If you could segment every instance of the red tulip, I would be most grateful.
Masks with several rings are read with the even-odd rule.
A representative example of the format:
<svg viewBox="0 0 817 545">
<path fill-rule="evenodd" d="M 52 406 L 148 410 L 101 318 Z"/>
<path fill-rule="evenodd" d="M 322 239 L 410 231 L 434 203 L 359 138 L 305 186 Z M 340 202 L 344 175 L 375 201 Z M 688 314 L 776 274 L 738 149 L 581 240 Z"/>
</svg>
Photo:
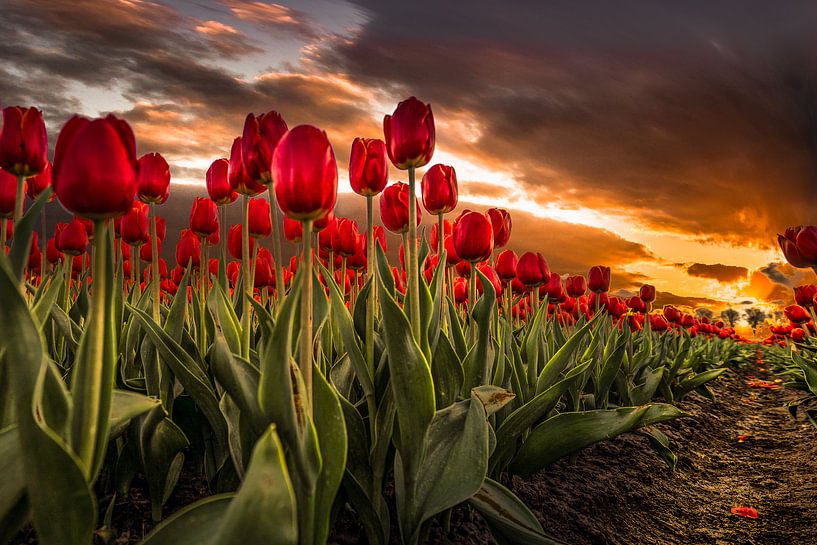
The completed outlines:
<svg viewBox="0 0 817 545">
<path fill-rule="evenodd" d="M 801 328 L 794 328 L 791 332 L 791 337 L 794 342 L 803 342 L 806 337 L 806 331 Z"/>
<path fill-rule="evenodd" d="M 437 253 L 439 249 L 439 240 L 438 236 L 439 224 L 434 222 L 431 227 L 429 239 L 430 246 L 432 252 Z M 443 220 L 443 233 L 444 239 L 451 235 L 453 232 L 453 224 L 447 220 Z"/>
<path fill-rule="evenodd" d="M 315 127 L 308 125 L 300 125 L 289 131 L 281 140 L 275 150 L 272 163 L 272 173 L 275 191 L 279 206 L 289 217 L 302 221 L 320 219 L 333 209 L 336 201 L 338 177 L 335 157 L 326 133 Z"/>
<path fill-rule="evenodd" d="M 663 315 L 665 319 L 669 322 L 674 323 L 680 323 L 682 319 L 682 314 L 677 308 L 672 305 L 665 305 L 663 309 Z"/>
<path fill-rule="evenodd" d="M 805 226 L 800 229 L 797 235 L 796 240 L 797 249 L 801 256 L 811 263 L 817 262 L 817 227 L 813 226 Z"/>
<path fill-rule="evenodd" d="M 453 210 L 456 206 L 458 202 L 458 187 L 456 173 L 453 167 L 440 164 L 436 164 L 429 169 L 424 175 L 421 182 L 423 204 L 426 210 L 429 214 L 436 215 L 444 214 Z"/>
<path fill-rule="evenodd" d="M 517 277 L 521 283 L 528 287 L 538 286 L 543 284 L 549 280 L 550 276 L 550 271 L 547 263 L 545 259 L 540 253 L 526 252 L 519 259 L 517 266 Z"/>
<path fill-rule="evenodd" d="M 271 235 L 272 228 L 271 224 L 270 207 L 269 202 L 261 196 L 250 200 L 249 205 L 249 215 L 248 230 L 251 237 L 258 238 L 265 238 Z"/>
<path fill-rule="evenodd" d="M 248 173 L 242 160 L 242 137 L 237 137 L 233 142 L 229 162 L 228 175 L 228 179 L 231 189 L 238 193 L 249 196 L 255 196 L 267 189 L 266 187 Z"/>
<path fill-rule="evenodd" d="M 540 292 L 543 288 L 551 302 L 559 302 L 565 298 L 565 293 L 561 278 L 561 276 L 557 273 L 551 271 L 548 281 L 540 287 Z"/>
<path fill-rule="evenodd" d="M 356 222 L 347 218 L 342 218 L 337 221 L 336 228 L 333 234 L 332 243 L 332 247 L 334 252 L 344 257 L 349 257 L 357 252 L 359 235 L 358 228 Z"/>
<path fill-rule="evenodd" d="M 466 211 L 455 221 L 453 237 L 456 253 L 461 259 L 473 263 L 483 261 L 489 258 L 493 250 L 494 245 L 493 232 L 490 221 L 485 214 Z"/>
<path fill-rule="evenodd" d="M 152 244 L 142 244 L 139 248 L 139 259 L 144 262 L 148 263 L 152 263 Z M 158 239 L 157 243 L 157 247 L 158 253 L 161 253 L 162 241 Z"/>
<path fill-rule="evenodd" d="M 251 113 L 246 116 L 241 142 L 241 158 L 246 176 L 259 184 L 268 185 L 272 182 L 270 168 L 274 152 L 278 144 L 288 129 L 287 124 L 279 113 L 274 110 L 257 116 Z"/>
<path fill-rule="evenodd" d="M 656 291 L 654 286 L 647 284 L 641 286 L 639 293 L 639 297 L 646 303 L 650 303 L 655 301 L 656 295 Z"/>
<path fill-rule="evenodd" d="M 817 227 L 811 226 L 798 226 L 796 227 L 787 228 L 784 235 L 778 235 L 778 242 L 782 250 L 787 261 L 794 267 L 802 268 L 811 267 L 817 264 Z"/>
<path fill-rule="evenodd" d="M 198 236 L 188 229 L 184 229 L 181 233 L 180 239 L 176 247 L 176 260 L 178 265 L 185 268 L 191 263 L 193 268 L 200 267 L 201 244 Z"/>
<path fill-rule="evenodd" d="M 229 253 L 234 259 L 241 260 L 243 255 L 242 246 L 242 227 L 240 224 L 236 224 L 229 229 L 228 238 L 228 249 Z M 249 242 L 249 250 L 251 256 L 253 254 L 255 241 L 254 238 L 250 237 Z"/>
<path fill-rule="evenodd" d="M 238 195 L 232 188 L 229 178 L 229 169 L 230 163 L 226 158 L 215 159 L 208 169 L 206 175 L 206 186 L 210 199 L 218 205 L 222 205 L 229 204 L 235 201 Z"/>
<path fill-rule="evenodd" d="M 387 187 L 380 195 L 380 212 L 381 220 L 386 229 L 396 234 L 400 234 L 408 231 L 409 225 L 409 186 L 403 182 L 398 182 Z M 421 221 L 421 213 L 419 204 L 415 202 L 416 210 L 417 226 Z"/>
<path fill-rule="evenodd" d="M 286 240 L 295 243 L 301 242 L 303 235 L 303 227 L 300 221 L 291 219 L 288 217 L 284 217 L 283 224 L 283 229 Z"/>
<path fill-rule="evenodd" d="M 355 138 L 352 144 L 349 166 L 350 185 L 357 194 L 364 196 L 373 196 L 379 194 L 386 186 L 388 179 L 388 167 L 385 142 L 378 139 Z"/>
<path fill-rule="evenodd" d="M 471 264 L 467 261 L 461 260 L 455 265 L 455 269 L 458 275 L 463 278 L 470 278 L 471 273 L 472 269 Z"/>
<path fill-rule="evenodd" d="M 167 201 L 169 195 L 170 173 L 169 166 L 166 160 L 159 153 L 148 153 L 139 158 L 138 163 L 138 187 L 137 191 L 140 201 L 147 203 L 154 203 L 161 204 Z"/>
<path fill-rule="evenodd" d="M 659 332 L 666 331 L 669 327 L 667 320 L 663 316 L 656 314 L 649 314 L 650 322 L 650 326 L 653 331 Z M 665 310 L 666 313 L 666 307 Z"/>
<path fill-rule="evenodd" d="M 591 292 L 605 292 L 609 291 L 611 279 L 610 267 L 602 266 L 593 266 L 590 270 L 588 276 L 588 286 Z"/>
<path fill-rule="evenodd" d="M 468 284 L 465 279 L 460 277 L 455 279 L 454 284 L 454 295 L 455 303 L 460 304 L 467 302 L 468 298 Z"/>
<path fill-rule="evenodd" d="M 0 170 L 0 218 L 11 218 L 14 214 L 16 203 L 16 198 L 18 181 L 17 177 L 9 173 L 4 170 Z"/>
<path fill-rule="evenodd" d="M 53 237 L 48 240 L 46 248 L 46 258 L 49 263 L 54 264 L 61 262 L 63 257 L 63 253 L 59 250 L 57 246 L 56 239 Z"/>
<path fill-rule="evenodd" d="M 392 115 L 385 115 L 383 125 L 387 151 L 391 162 L 398 168 L 404 170 L 410 167 L 421 167 L 427 164 L 433 155 L 435 144 L 435 128 L 432 110 L 430 104 L 425 104 L 412 96 L 407 100 L 400 102 Z"/>
<path fill-rule="evenodd" d="M 638 296 L 631 296 L 627 302 L 627 306 L 635 312 L 644 313 L 647 311 L 647 303 L 642 299 Z"/>
<path fill-rule="evenodd" d="M 587 283 L 585 277 L 580 275 L 568 276 L 565 285 L 567 294 L 572 297 L 580 297 L 586 294 L 587 288 Z"/>
<path fill-rule="evenodd" d="M 811 307 L 814 303 L 814 298 L 817 293 L 817 285 L 802 285 L 794 288 L 794 295 L 796 303 L 804 307 Z"/>
<path fill-rule="evenodd" d="M 84 224 L 75 218 L 68 224 L 59 224 L 55 232 L 55 237 L 57 237 L 57 247 L 60 252 L 74 256 L 81 255 L 87 251 L 88 237 Z"/>
<path fill-rule="evenodd" d="M 42 172 L 27 179 L 27 188 L 26 192 L 30 199 L 35 199 L 47 188 L 51 186 L 52 182 L 52 167 L 51 163 L 46 163 L 46 165 Z M 53 200 L 54 196 L 53 193 L 48 201 Z"/>
<path fill-rule="evenodd" d="M 505 250 L 497 255 L 496 266 L 496 270 L 500 278 L 506 282 L 515 278 L 516 276 L 516 271 L 518 260 L 516 253 L 511 250 Z"/>
<path fill-rule="evenodd" d="M 255 288 L 262 288 L 274 285 L 274 275 L 270 260 L 266 258 L 262 258 L 259 254 L 259 258 L 256 260 L 255 269 L 254 282 L 253 284 Z"/>
<path fill-rule="evenodd" d="M 148 206 L 141 201 L 135 201 L 132 208 L 122 218 L 120 230 L 121 230 L 121 237 L 124 242 L 130 245 L 137 246 L 150 242 L 148 218 Z"/>
<path fill-rule="evenodd" d="M 797 304 L 785 307 L 784 312 L 787 318 L 793 323 L 800 324 L 808 322 L 811 318 L 811 317 L 807 309 Z"/>
<path fill-rule="evenodd" d="M 454 240 L 453 235 L 445 238 L 444 243 L 444 247 L 446 254 L 446 266 L 455 266 L 461 262 L 462 260 L 457 253 L 454 244 Z"/>
<path fill-rule="evenodd" d="M 491 222 L 494 234 L 494 247 L 499 248 L 504 247 L 508 242 L 511 234 L 512 226 L 512 222 L 511 217 L 507 210 L 498 208 L 492 208 L 487 211 L 487 214 Z"/>
<path fill-rule="evenodd" d="M 404 294 L 406 290 L 405 285 L 405 271 L 401 272 L 395 267 L 391 267 L 392 274 L 395 285 L 395 287 L 399 293 Z"/>
<path fill-rule="evenodd" d="M 347 267 L 353 270 L 360 270 L 366 268 L 368 259 L 366 254 L 367 250 L 366 235 L 359 235 L 357 238 L 357 242 L 355 252 L 347 259 Z"/>
<path fill-rule="evenodd" d="M 387 241 L 384 228 L 378 224 L 373 227 L 373 236 L 376 246 L 378 243 L 385 253 L 388 248 Z"/>
<path fill-rule="evenodd" d="M 228 280 L 231 286 L 235 287 L 237 283 L 240 270 L 240 263 L 236 261 L 231 261 L 233 262 L 228 263 L 226 268 Z"/>
<path fill-rule="evenodd" d="M 218 211 L 216 203 L 208 198 L 195 198 L 191 210 L 189 218 L 190 230 L 200 237 L 208 237 L 218 233 L 219 227 Z"/>
<path fill-rule="evenodd" d="M 333 215 L 330 222 L 329 220 L 326 225 L 318 234 L 318 248 L 327 252 L 333 251 L 332 239 L 333 241 L 337 226 L 337 220 Z"/>
<path fill-rule="evenodd" d="M 53 185 L 57 197 L 66 209 L 79 216 L 96 219 L 120 216 L 130 210 L 136 194 L 137 184 L 137 164 L 133 132 L 128 124 L 112 115 L 92 120 L 77 116 L 72 117 L 63 127 L 57 139 L 53 168 Z"/>
<path fill-rule="evenodd" d="M 37 108 L 7 107 L 3 109 L 3 124 L 0 133 L 0 168 L 16 176 L 29 177 L 40 173 L 45 169 L 47 162 L 48 145 L 45 124 L 41 113 Z"/>
<path fill-rule="evenodd" d="M 503 290 L 500 279 L 494 269 L 487 263 L 482 263 L 477 266 L 477 268 L 491 283 L 496 293 L 497 298 L 501 296 Z M 476 285 L 479 294 L 483 294 L 482 282 L 478 281 Z"/>
</svg>

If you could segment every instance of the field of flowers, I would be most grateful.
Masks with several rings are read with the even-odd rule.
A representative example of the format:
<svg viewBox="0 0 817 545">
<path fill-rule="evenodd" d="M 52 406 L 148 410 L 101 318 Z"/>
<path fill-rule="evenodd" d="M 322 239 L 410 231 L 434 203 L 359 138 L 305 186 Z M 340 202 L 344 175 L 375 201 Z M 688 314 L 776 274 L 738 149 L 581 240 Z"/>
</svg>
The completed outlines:
<svg viewBox="0 0 817 545">
<path fill-rule="evenodd" d="M 446 527 L 458 505 L 480 516 L 498 544 L 548 544 L 558 542 L 505 483 L 510 476 L 528 477 L 591 445 L 639 429 L 670 469 L 677 463 L 672 444 L 656 424 L 687 416 L 677 404 L 692 393 L 711 400 L 710 384 L 735 363 L 753 361 L 758 348 L 722 322 L 693 316 L 670 306 L 654 311 L 655 289 L 648 284 L 627 301 L 609 294 L 616 274 L 602 264 L 582 276 L 561 276 L 540 253 L 517 254 L 505 248 L 513 235 L 511 215 L 503 209 L 468 211 L 447 219 L 459 201 L 455 166 L 435 164 L 417 181 L 414 169 L 432 164 L 436 128 L 430 106 L 412 96 L 384 118 L 382 139 L 357 138 L 351 144 L 349 175 L 352 189 L 367 201 L 366 225 L 334 215 L 338 181 L 335 153 L 322 129 L 305 125 L 289 128 L 279 113 L 249 114 L 228 158 L 216 159 L 190 212 L 189 229 L 167 233 L 161 210 L 171 188 L 168 164 L 155 152 L 137 158 L 134 134 L 123 119 L 72 117 L 60 129 L 51 163 L 42 115 L 36 108 L 5 108 L 0 142 L 0 209 L 6 252 L 0 254 L 0 464 L 0 542 L 15 542 L 22 530 L 44 545 L 117 543 L 116 510 L 137 479 L 145 481 L 154 528 L 141 542 L 147 545 L 262 544 L 324 545 L 340 513 L 350 513 L 370 545 L 427 543 L 431 523 Z M 766 360 L 781 369 L 805 395 L 794 408 L 817 409 L 817 346 L 805 329 L 782 326 L 763 348 Z M 204 481 L 209 494 L 167 516 L 163 507 L 184 477 Z M 63 206 L 74 218 L 46 233 L 39 227 L 48 207 Z M 790 321 L 807 325 L 814 313 L 813 306 L 786 309 Z M 406 173 L 407 183 L 388 183 L 388 162 Z M 243 222 L 228 227 L 225 209 L 241 206 Z M 161 259 L 162 246 L 175 244 L 175 265 Z M 429 232 L 418 232 L 422 213 L 436 218 Z M 297 256 L 286 263 L 283 244 L 297 245 Z"/>
</svg>

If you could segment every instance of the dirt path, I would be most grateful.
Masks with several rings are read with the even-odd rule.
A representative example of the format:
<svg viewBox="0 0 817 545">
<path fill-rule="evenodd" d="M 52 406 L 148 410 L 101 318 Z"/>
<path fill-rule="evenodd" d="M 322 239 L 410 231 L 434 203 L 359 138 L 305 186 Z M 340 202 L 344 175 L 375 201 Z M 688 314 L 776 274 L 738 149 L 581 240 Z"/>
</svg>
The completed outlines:
<svg viewBox="0 0 817 545">
<path fill-rule="evenodd" d="M 650 449 L 646 439 L 631 434 L 583 451 L 574 465 L 564 460 L 532 480 L 513 479 L 513 489 L 533 509 L 551 535 L 570 545 L 591 544 L 776 545 L 817 544 L 817 431 L 806 421 L 793 419 L 783 404 L 794 396 L 791 391 L 747 388 L 748 377 L 774 379 L 759 368 L 746 368 L 723 376 L 713 388 L 717 396 L 714 403 L 694 395 L 680 405 L 695 417 L 661 425 L 670 438 L 679 462 L 672 474 Z M 758 509 L 760 518 L 754 520 L 730 514 L 731 507 L 741 504 Z M 747 442 L 738 443 L 738 435 L 749 435 Z"/>
</svg>

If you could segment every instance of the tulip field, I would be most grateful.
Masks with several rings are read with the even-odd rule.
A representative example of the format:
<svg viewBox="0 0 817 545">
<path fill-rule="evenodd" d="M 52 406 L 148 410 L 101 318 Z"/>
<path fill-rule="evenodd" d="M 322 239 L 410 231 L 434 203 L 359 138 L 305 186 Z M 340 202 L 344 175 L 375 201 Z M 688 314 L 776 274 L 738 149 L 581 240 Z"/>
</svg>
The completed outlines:
<svg viewBox="0 0 817 545">
<path fill-rule="evenodd" d="M 57 545 L 140 543 L 147 545 L 368 543 L 372 545 L 472 542 L 463 528 L 477 526 L 483 541 L 519 545 L 575 542 L 533 508 L 552 497 L 546 486 L 533 499 L 526 483 L 587 470 L 581 453 L 633 448 L 670 487 L 693 469 L 675 453 L 695 437 L 695 422 L 713 422 L 726 398 L 737 404 L 747 389 L 769 397 L 772 412 L 784 404 L 801 424 L 817 417 L 817 339 L 814 335 L 815 287 L 803 286 L 767 340 L 747 339 L 721 320 L 695 316 L 671 305 L 657 308 L 655 287 L 646 284 L 630 298 L 615 296 L 616 273 L 602 261 L 582 276 L 554 271 L 540 252 L 514 253 L 512 213 L 499 208 L 454 211 L 458 204 L 456 165 L 433 164 L 436 128 L 431 106 L 411 96 L 383 119 L 383 132 L 349 142 L 347 150 L 333 149 L 324 130 L 306 124 L 289 128 L 280 113 L 249 114 L 228 158 L 214 158 L 189 212 L 189 228 L 171 233 L 164 218 L 171 185 L 168 163 L 156 152 L 137 157 L 135 133 L 124 119 L 72 117 L 63 123 L 51 155 L 42 115 L 37 108 L 5 107 L 0 140 L 0 211 L 5 252 L 0 255 L 0 458 L 0 542 Z M 790 229 L 779 241 L 788 260 L 797 268 L 817 265 L 817 228 Z M 366 222 L 334 215 L 338 189 L 337 154 L 349 155 L 349 183 L 366 207 Z M 739 525 L 758 512 L 737 495 L 720 516 Z M 136 498 L 145 502 L 144 519 L 122 523 Z M 71 221 L 42 226 L 56 209 Z M 389 165 L 401 171 L 402 181 L 390 180 Z M 178 493 L 196 487 L 181 503 Z M 241 220 L 229 226 L 227 211 Z"/>
</svg>

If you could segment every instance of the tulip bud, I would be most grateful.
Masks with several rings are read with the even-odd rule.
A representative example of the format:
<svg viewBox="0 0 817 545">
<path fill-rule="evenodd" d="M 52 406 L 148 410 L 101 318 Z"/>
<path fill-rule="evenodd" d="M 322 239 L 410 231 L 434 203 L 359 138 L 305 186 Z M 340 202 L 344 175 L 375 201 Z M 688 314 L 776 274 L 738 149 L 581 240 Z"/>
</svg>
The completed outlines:
<svg viewBox="0 0 817 545">
<path fill-rule="evenodd" d="M 51 163 L 46 163 L 46 165 L 42 172 L 27 179 L 27 188 L 26 192 L 30 199 L 35 199 L 45 190 L 52 185 L 52 167 Z M 54 197 L 53 193 L 48 201 L 52 201 Z"/>
<path fill-rule="evenodd" d="M 127 122 L 112 115 L 92 120 L 77 116 L 72 117 L 62 128 L 56 143 L 53 168 L 53 186 L 58 199 L 67 210 L 82 217 L 98 219 L 120 216 L 130 210 L 136 194 L 137 184 L 137 164 L 133 132 Z"/>
<path fill-rule="evenodd" d="M 364 196 L 373 196 L 378 194 L 385 188 L 388 178 L 388 167 L 385 143 L 381 140 L 377 139 L 355 138 L 352 144 L 349 166 L 350 185 L 357 194 Z"/>
<path fill-rule="evenodd" d="M 429 242 L 431 247 L 431 252 L 437 253 L 439 249 L 439 240 L 438 236 L 439 224 L 437 223 L 432 224 L 429 238 Z M 443 220 L 443 232 L 444 240 L 453 233 L 453 226 L 451 222 L 447 220 Z"/>
<path fill-rule="evenodd" d="M 176 247 L 176 259 L 179 266 L 186 268 L 191 263 L 193 268 L 198 268 L 200 264 L 201 245 L 198 235 L 187 229 L 182 230 L 180 239 Z"/>
<path fill-rule="evenodd" d="M 510 281 L 516 277 L 516 271 L 518 260 L 516 253 L 511 250 L 506 250 L 498 254 L 496 261 L 496 270 L 499 277 L 504 281 Z"/>
<path fill-rule="evenodd" d="M 533 287 L 541 285 L 548 281 L 550 277 L 550 271 L 547 263 L 545 259 L 540 253 L 526 252 L 519 259 L 517 266 L 517 277 L 524 286 L 529 287 Z"/>
<path fill-rule="evenodd" d="M 453 167 L 440 164 L 436 164 L 427 171 L 422 178 L 421 185 L 423 205 L 428 213 L 432 215 L 438 215 L 447 213 L 451 211 L 456 207 L 458 200 L 458 189 L 456 173 Z"/>
<path fill-rule="evenodd" d="M 148 153 L 139 158 L 138 163 L 138 196 L 141 201 L 147 203 L 154 203 L 161 204 L 167 201 L 169 194 L 170 175 L 169 166 L 165 159 L 159 153 Z"/>
<path fill-rule="evenodd" d="M 605 292 L 609 291 L 611 280 L 610 267 L 602 266 L 593 266 L 590 270 L 588 276 L 588 286 L 590 291 L 598 293 L 599 292 Z"/>
<path fill-rule="evenodd" d="M 256 238 L 265 238 L 270 236 L 272 229 L 269 203 L 265 198 L 260 197 L 250 200 L 249 205 L 249 217 L 248 228 L 250 236 Z"/>
<path fill-rule="evenodd" d="M 641 286 L 639 293 L 639 297 L 646 303 L 650 303 L 655 301 L 656 295 L 655 287 L 649 284 L 645 284 Z"/>
<path fill-rule="evenodd" d="M 808 322 L 811 318 L 810 314 L 804 307 L 795 304 L 785 307 L 784 312 L 786 317 L 793 323 L 800 324 Z"/>
<path fill-rule="evenodd" d="M 209 197 L 212 201 L 218 205 L 230 204 L 236 200 L 238 195 L 233 189 L 230 183 L 229 176 L 229 162 L 226 158 L 215 159 L 208 169 L 206 175 L 206 185 Z"/>
<path fill-rule="evenodd" d="M 237 137 L 233 142 L 229 161 L 228 176 L 228 180 L 232 191 L 252 197 L 266 190 L 266 187 L 248 173 L 244 165 L 242 158 L 242 137 Z"/>
<path fill-rule="evenodd" d="M 357 251 L 359 234 L 356 222 L 347 218 L 342 218 L 337 221 L 335 232 L 333 233 L 332 246 L 334 252 L 344 257 L 350 257 Z"/>
<path fill-rule="evenodd" d="M 229 229 L 228 236 L 228 252 L 234 259 L 241 260 L 243 255 L 242 244 L 242 227 L 240 224 L 236 224 Z M 250 236 L 249 243 L 249 252 L 251 256 L 254 251 L 255 239 Z"/>
<path fill-rule="evenodd" d="M 9 173 L 4 170 L 0 170 L 0 218 L 11 218 L 14 214 L 16 202 L 16 198 L 18 181 L 17 177 Z"/>
<path fill-rule="evenodd" d="M 682 314 L 677 308 L 672 305 L 665 305 L 663 309 L 663 315 L 666 320 L 671 323 L 679 323 L 682 318 Z"/>
<path fill-rule="evenodd" d="M 551 271 L 548 281 L 541 286 L 540 290 L 544 289 L 550 301 L 559 301 L 565 298 L 565 293 L 561 278 L 561 276 L 557 273 Z"/>
<path fill-rule="evenodd" d="M 807 308 L 813 306 L 814 302 L 814 298 L 817 293 L 817 285 L 802 285 L 794 288 L 794 295 L 796 303 Z"/>
<path fill-rule="evenodd" d="M 246 175 L 257 183 L 268 186 L 272 181 L 270 169 L 274 152 L 278 144 L 288 129 L 287 124 L 279 113 L 274 110 L 258 116 L 250 113 L 246 117 L 241 140 L 241 158 Z"/>
<path fill-rule="evenodd" d="M 455 248 L 458 256 L 463 260 L 473 263 L 483 261 L 490 257 L 494 246 L 493 229 L 490 221 L 485 214 L 474 212 L 464 212 L 455 222 L 453 235 Z"/>
<path fill-rule="evenodd" d="M 511 217 L 507 210 L 498 208 L 492 208 L 487 211 L 487 214 L 492 224 L 494 235 L 494 247 L 499 248 L 504 247 L 508 242 L 511 234 L 512 226 L 512 222 Z"/>
<path fill-rule="evenodd" d="M 75 256 L 83 254 L 87 251 L 88 237 L 84 224 L 75 218 L 68 224 L 60 224 L 55 232 L 57 239 L 57 249 L 63 253 Z"/>
<path fill-rule="evenodd" d="M 7 107 L 3 109 L 3 123 L 0 132 L 0 166 L 3 170 L 16 176 L 29 177 L 40 173 L 45 169 L 47 162 L 48 145 L 45 125 L 41 111 L 35 108 Z"/>
<path fill-rule="evenodd" d="M 409 227 L 409 186 L 401 182 L 390 185 L 381 193 L 380 200 L 380 210 L 381 220 L 386 229 L 396 234 L 400 234 L 408 231 Z M 415 202 L 416 210 L 416 216 L 417 226 L 421 221 L 421 213 L 419 204 Z"/>
<path fill-rule="evenodd" d="M 569 276 L 566 281 L 565 286 L 567 294 L 572 297 L 579 297 L 584 296 L 587 290 L 587 285 L 585 277 L 580 275 L 575 276 Z"/>
<path fill-rule="evenodd" d="M 218 213 L 217 204 L 208 198 L 195 198 L 191 210 L 189 220 L 190 230 L 200 237 L 208 237 L 218 234 L 219 226 Z"/>
<path fill-rule="evenodd" d="M 406 170 L 411 167 L 421 167 L 427 164 L 433 155 L 435 144 L 435 128 L 432 110 L 430 104 L 425 104 L 412 96 L 408 99 L 399 103 L 392 115 L 385 115 L 383 123 L 386 147 L 390 160 L 398 169 Z"/>
<path fill-rule="evenodd" d="M 122 217 L 121 226 L 121 236 L 123 241 L 128 244 L 134 246 L 138 246 L 150 242 L 148 219 L 148 206 L 141 201 L 135 201 L 131 210 Z"/>
<path fill-rule="evenodd" d="M 288 217 L 284 217 L 283 224 L 283 229 L 286 240 L 295 243 L 301 242 L 303 235 L 303 227 L 300 221 L 291 219 Z"/>
</svg>

